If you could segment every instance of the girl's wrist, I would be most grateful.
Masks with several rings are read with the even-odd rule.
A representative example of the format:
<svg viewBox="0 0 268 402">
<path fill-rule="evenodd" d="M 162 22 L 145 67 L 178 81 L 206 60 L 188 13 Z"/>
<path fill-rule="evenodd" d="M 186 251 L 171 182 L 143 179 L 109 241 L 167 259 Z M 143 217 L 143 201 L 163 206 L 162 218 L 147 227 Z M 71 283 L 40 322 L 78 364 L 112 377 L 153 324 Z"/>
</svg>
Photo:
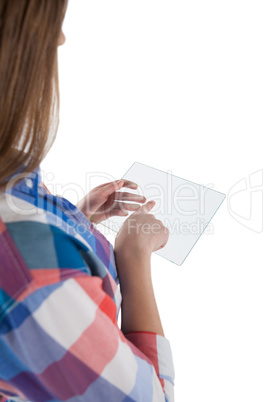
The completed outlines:
<svg viewBox="0 0 268 402">
<path fill-rule="evenodd" d="M 115 258 L 119 280 L 122 297 L 126 293 L 128 293 L 136 288 L 141 283 L 151 283 L 151 253 L 146 252 L 142 253 L 138 253 L 131 250 L 125 249 L 120 252 L 116 251 L 115 254 Z"/>
</svg>

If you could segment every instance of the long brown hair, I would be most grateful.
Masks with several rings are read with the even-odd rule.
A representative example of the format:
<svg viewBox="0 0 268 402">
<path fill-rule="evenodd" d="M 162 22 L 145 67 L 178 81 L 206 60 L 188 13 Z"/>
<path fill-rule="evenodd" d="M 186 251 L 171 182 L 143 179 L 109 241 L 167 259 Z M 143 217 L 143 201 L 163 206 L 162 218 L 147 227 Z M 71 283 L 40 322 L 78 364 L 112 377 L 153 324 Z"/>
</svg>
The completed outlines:
<svg viewBox="0 0 268 402">
<path fill-rule="evenodd" d="M 37 168 L 51 147 L 55 139 L 59 122 L 59 94 L 58 71 L 58 40 L 67 6 L 69 0 L 0 0 L 0 191 L 5 187 L 9 178 L 20 169 L 20 173 L 28 173 Z"/>
</svg>

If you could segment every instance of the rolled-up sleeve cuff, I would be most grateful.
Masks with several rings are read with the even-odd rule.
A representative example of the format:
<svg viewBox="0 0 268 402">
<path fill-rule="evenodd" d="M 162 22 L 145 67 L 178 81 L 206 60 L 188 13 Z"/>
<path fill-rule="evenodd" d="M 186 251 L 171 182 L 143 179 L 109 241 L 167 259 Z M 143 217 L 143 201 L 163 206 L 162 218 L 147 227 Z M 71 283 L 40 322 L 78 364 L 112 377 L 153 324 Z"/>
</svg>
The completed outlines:
<svg viewBox="0 0 268 402">
<path fill-rule="evenodd" d="M 170 343 L 167 338 L 163 336 L 153 332 L 146 332 L 137 331 L 133 332 L 125 333 L 125 337 L 132 343 L 151 361 L 155 368 L 157 374 L 159 378 L 169 382 L 174 385 L 175 372 L 171 348 Z"/>
</svg>

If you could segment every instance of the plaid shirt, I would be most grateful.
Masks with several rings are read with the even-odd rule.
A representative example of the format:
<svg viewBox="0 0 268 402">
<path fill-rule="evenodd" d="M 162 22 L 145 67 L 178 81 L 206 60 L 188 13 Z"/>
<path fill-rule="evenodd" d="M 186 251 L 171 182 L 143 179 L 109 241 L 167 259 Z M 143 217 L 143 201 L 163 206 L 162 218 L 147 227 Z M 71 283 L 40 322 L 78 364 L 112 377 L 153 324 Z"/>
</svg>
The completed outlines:
<svg viewBox="0 0 268 402">
<path fill-rule="evenodd" d="M 27 175 L 14 174 L 11 178 L 21 180 L 5 191 L 0 192 L 0 393 L 11 401 L 16 400 L 40 402 L 68 401 L 72 402 L 81 401 L 146 401 L 173 401 L 174 369 L 169 341 L 163 336 L 150 332 L 134 332 L 123 334 L 116 323 L 121 303 L 121 296 L 112 245 L 96 228 L 77 207 L 61 196 L 53 196 L 41 181 L 40 167 Z"/>
</svg>

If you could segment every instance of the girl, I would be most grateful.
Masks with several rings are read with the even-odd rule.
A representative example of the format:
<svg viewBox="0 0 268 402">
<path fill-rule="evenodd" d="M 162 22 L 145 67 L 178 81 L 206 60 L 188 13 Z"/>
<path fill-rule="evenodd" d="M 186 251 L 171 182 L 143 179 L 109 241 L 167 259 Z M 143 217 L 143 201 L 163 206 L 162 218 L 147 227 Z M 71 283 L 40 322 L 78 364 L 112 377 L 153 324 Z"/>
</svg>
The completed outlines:
<svg viewBox="0 0 268 402">
<path fill-rule="evenodd" d="M 52 195 L 41 180 L 40 164 L 54 141 L 58 126 L 59 101 L 57 47 L 65 42 L 65 37 L 61 29 L 67 6 L 67 0 L 0 0 L 0 7 L 0 387 L 1 400 L 42 402 L 49 401 L 173 401 L 174 369 L 169 341 L 165 338 L 154 295 L 151 276 L 151 253 L 165 245 L 168 239 L 168 229 L 150 213 L 154 203 L 127 192 L 117 192 L 123 187 L 135 189 L 138 184 L 124 180 L 119 180 L 96 187 L 75 206 L 63 197 Z M 136 208 L 133 214 L 127 218 L 117 236 L 113 247 L 97 229 L 96 224 L 114 215 L 122 216 Z M 120 306 L 122 315 L 120 329 L 116 323 Z M 128 203 L 134 200 L 144 205 Z"/>
</svg>

